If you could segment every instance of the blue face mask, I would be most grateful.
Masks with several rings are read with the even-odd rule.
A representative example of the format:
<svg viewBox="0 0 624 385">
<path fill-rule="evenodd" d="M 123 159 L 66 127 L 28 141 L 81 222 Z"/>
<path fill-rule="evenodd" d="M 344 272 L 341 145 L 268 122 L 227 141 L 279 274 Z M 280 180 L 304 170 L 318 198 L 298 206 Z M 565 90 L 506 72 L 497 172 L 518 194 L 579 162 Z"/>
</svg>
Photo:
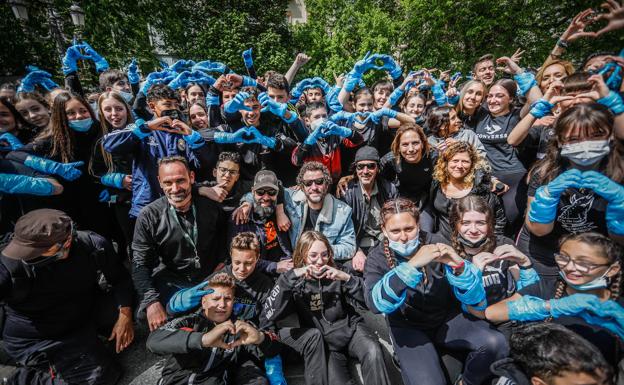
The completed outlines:
<svg viewBox="0 0 624 385">
<path fill-rule="evenodd" d="M 410 256 L 418 249 L 420 240 L 418 234 L 415 238 L 405 243 L 394 241 L 388 239 L 389 243 L 389 247 L 396 253 L 402 257 L 406 257 Z"/>
<path fill-rule="evenodd" d="M 93 123 L 93 119 L 89 117 L 89 118 L 78 120 L 74 120 L 67 122 L 69 123 L 69 127 L 75 131 L 80 132 L 86 132 L 89 130 Z"/>
<path fill-rule="evenodd" d="M 134 96 L 131 92 L 119 91 L 118 92 L 127 103 L 130 103 L 132 100 Z"/>
<path fill-rule="evenodd" d="M 589 282 L 580 285 L 576 285 L 571 283 L 567 280 L 563 271 L 558 272 L 560 275 L 567 284 L 574 289 L 578 291 L 587 291 L 591 290 L 607 288 L 608 286 L 606 275 L 609 270 L 609 268 L 602 276 L 595 279 Z"/>
</svg>

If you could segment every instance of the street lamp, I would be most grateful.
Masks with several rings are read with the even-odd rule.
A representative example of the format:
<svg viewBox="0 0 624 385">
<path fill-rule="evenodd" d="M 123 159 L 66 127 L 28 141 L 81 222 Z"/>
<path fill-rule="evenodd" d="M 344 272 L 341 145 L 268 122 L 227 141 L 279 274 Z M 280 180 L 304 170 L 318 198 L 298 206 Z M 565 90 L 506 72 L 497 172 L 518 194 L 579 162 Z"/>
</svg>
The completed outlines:
<svg viewBox="0 0 624 385">
<path fill-rule="evenodd" d="M 8 2 L 15 16 L 21 23 L 25 23 L 29 19 L 28 15 L 28 11 L 26 7 L 26 3 L 24 1 L 20 0 L 9 0 Z"/>
<path fill-rule="evenodd" d="M 73 3 L 70 9 L 70 14 L 72 21 L 73 26 L 74 24 L 75 30 L 74 37 L 80 41 L 82 32 L 84 28 L 85 22 L 85 13 L 81 7 L 77 3 Z"/>
</svg>

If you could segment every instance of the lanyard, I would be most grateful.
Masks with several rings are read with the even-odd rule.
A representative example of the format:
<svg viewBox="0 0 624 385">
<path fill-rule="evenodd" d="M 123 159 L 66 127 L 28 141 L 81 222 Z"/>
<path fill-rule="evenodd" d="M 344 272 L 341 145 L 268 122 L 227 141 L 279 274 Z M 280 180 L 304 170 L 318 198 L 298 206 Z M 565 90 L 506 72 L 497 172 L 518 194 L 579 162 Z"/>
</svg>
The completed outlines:
<svg viewBox="0 0 624 385">
<path fill-rule="evenodd" d="M 194 260 L 195 267 L 199 269 L 201 266 L 196 246 L 198 238 L 197 218 L 195 206 L 191 204 L 193 217 L 194 219 L 193 226 L 190 235 L 181 224 L 178 217 L 175 209 L 173 206 L 169 205 L 171 215 L 184 235 L 184 238 L 190 243 L 193 248 L 195 253 Z"/>
</svg>

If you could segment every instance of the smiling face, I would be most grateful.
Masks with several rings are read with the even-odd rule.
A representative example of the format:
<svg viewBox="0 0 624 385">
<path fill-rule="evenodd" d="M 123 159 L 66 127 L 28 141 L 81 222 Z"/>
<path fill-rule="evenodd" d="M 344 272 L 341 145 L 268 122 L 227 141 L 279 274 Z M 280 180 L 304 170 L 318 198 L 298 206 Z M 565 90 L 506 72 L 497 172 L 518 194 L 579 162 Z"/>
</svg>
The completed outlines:
<svg viewBox="0 0 624 385">
<path fill-rule="evenodd" d="M 475 78 L 482 81 L 486 86 L 490 86 L 494 82 L 495 76 L 495 68 L 493 60 L 486 60 L 481 62 L 480 62 L 475 65 L 474 70 Z"/>
<path fill-rule="evenodd" d="M 240 281 L 244 280 L 250 276 L 255 269 L 257 263 L 258 257 L 257 251 L 245 249 L 246 250 L 233 248 L 231 252 L 232 273 L 236 279 Z"/>
<path fill-rule="evenodd" d="M 193 128 L 198 129 L 202 129 L 207 128 L 209 124 L 208 117 L 205 110 L 200 104 L 195 104 L 190 107 L 189 112 L 189 119 Z"/>
<path fill-rule="evenodd" d="M 487 236 L 488 231 L 487 218 L 486 214 L 475 211 L 469 211 L 464 213 L 462 218 L 458 225 L 458 232 L 464 238 L 472 242 L 478 242 Z"/>
<path fill-rule="evenodd" d="M 17 124 L 15 118 L 10 110 L 4 104 L 0 103 L 0 133 L 10 132 L 14 133 L 17 129 Z"/>
<path fill-rule="evenodd" d="M 215 291 L 202 297 L 202 308 L 207 319 L 216 323 L 221 323 L 226 321 L 231 317 L 234 300 L 234 289 L 229 287 L 215 285 L 214 287 L 209 287 Z"/>
<path fill-rule="evenodd" d="M 543 72 L 540 84 L 539 86 L 542 92 L 545 93 L 551 83 L 557 80 L 563 81 L 567 75 L 566 71 L 564 66 L 558 63 L 556 63 L 547 67 Z"/>
<path fill-rule="evenodd" d="M 421 160 L 423 148 L 423 144 L 420 137 L 414 130 L 409 130 L 401 135 L 399 145 L 399 150 L 401 155 L 406 162 L 411 163 L 417 163 Z"/>
<path fill-rule="evenodd" d="M 315 266 L 317 269 L 325 265 L 329 262 L 329 252 L 324 242 L 317 240 L 312 243 L 305 256 L 305 264 Z"/>
<path fill-rule="evenodd" d="M 462 103 L 464 110 L 471 111 L 475 110 L 482 102 L 485 93 L 485 89 L 482 83 L 475 82 L 469 85 L 466 89 L 463 96 Z"/>
<path fill-rule="evenodd" d="M 389 98 L 391 93 L 391 91 L 387 89 L 376 89 L 374 93 L 374 109 L 376 110 L 382 108 L 386 102 Z"/>
<path fill-rule="evenodd" d="M 419 233 L 419 227 L 417 222 L 413 215 L 407 212 L 402 212 L 397 214 L 393 214 L 387 217 L 382 227 L 382 231 L 385 237 L 392 241 L 397 242 L 406 243 L 416 238 Z"/>
<path fill-rule="evenodd" d="M 364 94 L 359 97 L 355 103 L 355 108 L 356 112 L 372 112 L 373 110 L 373 105 L 374 103 L 373 96 L 369 94 Z"/>
<path fill-rule="evenodd" d="M 327 193 L 329 187 L 322 171 L 317 170 L 315 171 L 306 171 L 303 176 L 303 190 L 306 197 L 308 201 L 317 204 L 322 202 Z"/>
<path fill-rule="evenodd" d="M 115 129 L 121 129 L 125 127 L 127 123 L 127 112 L 125 104 L 122 103 L 113 97 L 109 97 L 101 102 L 101 110 L 105 120 Z"/>
<path fill-rule="evenodd" d="M 244 105 L 252 109 L 250 110 L 252 111 L 240 110 L 241 115 L 244 122 L 247 126 L 256 126 L 260 123 L 261 106 L 256 98 L 249 98 L 245 100 Z"/>
<path fill-rule="evenodd" d="M 454 134 L 460 130 L 463 124 L 461 120 L 458 116 L 454 109 L 449 110 L 449 115 L 448 134 L 449 136 Z"/>
<path fill-rule="evenodd" d="M 198 102 L 203 102 L 205 95 L 203 90 L 199 85 L 195 85 L 190 87 L 189 87 L 186 92 L 186 97 L 188 102 L 191 103 Z"/>
<path fill-rule="evenodd" d="M 191 188 L 194 182 L 194 173 L 188 170 L 182 162 L 172 162 L 161 164 L 158 171 L 158 179 L 161 187 L 170 204 L 177 209 L 186 208 L 192 199 Z"/>
<path fill-rule="evenodd" d="M 378 166 L 377 162 L 370 160 L 363 160 L 356 163 L 355 166 L 356 174 L 361 184 L 365 186 L 371 186 L 375 181 L 376 177 L 378 173 Z"/>
<path fill-rule="evenodd" d="M 559 253 L 561 257 L 555 259 L 568 282 L 575 285 L 581 285 L 592 281 L 606 274 L 607 277 L 611 277 L 617 274 L 620 269 L 619 263 L 610 263 L 609 259 L 604 255 L 601 247 L 582 242 L 575 240 L 568 240 L 562 244 Z M 587 265 L 589 269 L 580 268 L 575 264 Z M 570 259 L 567 263 L 561 261 L 561 259 Z"/>
<path fill-rule="evenodd" d="M 423 112 L 425 108 L 425 102 L 422 98 L 418 96 L 413 96 L 415 97 L 410 97 L 408 101 L 405 106 L 405 112 L 413 118 L 419 117 Z"/>
<path fill-rule="evenodd" d="M 471 169 L 472 163 L 471 159 L 469 154 L 465 152 L 459 152 L 452 157 L 448 162 L 447 167 L 447 171 L 449 175 L 452 180 L 461 181 L 467 176 Z"/>
<path fill-rule="evenodd" d="M 26 121 L 40 128 L 43 128 L 47 126 L 50 120 L 50 113 L 48 109 L 43 105 L 37 101 L 33 99 L 25 99 L 18 102 L 15 106 L 18 111 Z"/>
<path fill-rule="evenodd" d="M 493 116 L 498 116 L 503 115 L 509 112 L 510 110 L 511 97 L 505 88 L 499 85 L 496 85 L 491 87 L 488 93 L 487 98 L 488 109 Z"/>
<path fill-rule="evenodd" d="M 90 113 L 86 106 L 77 99 L 69 99 L 65 105 L 65 112 L 69 121 L 80 120 L 86 119 L 91 117 Z"/>
</svg>

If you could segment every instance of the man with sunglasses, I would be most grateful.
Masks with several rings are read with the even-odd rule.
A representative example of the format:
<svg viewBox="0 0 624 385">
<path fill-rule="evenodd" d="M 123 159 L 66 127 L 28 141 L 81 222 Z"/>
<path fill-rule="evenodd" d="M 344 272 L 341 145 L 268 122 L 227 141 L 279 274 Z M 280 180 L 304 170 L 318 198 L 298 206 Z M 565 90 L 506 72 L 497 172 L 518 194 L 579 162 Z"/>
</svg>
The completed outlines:
<svg viewBox="0 0 624 385">
<path fill-rule="evenodd" d="M 357 251 L 351 262 L 352 268 L 357 271 L 363 272 L 368 250 L 377 245 L 383 237 L 381 230 L 380 215 L 381 208 L 385 201 L 399 197 L 395 186 L 384 178 L 378 178 L 380 157 L 376 148 L 370 146 L 366 146 L 359 149 L 356 153 L 354 162 L 352 166 L 355 176 L 348 184 L 343 199 L 352 209 L 351 215 L 354 225 L 357 243 Z"/>
<path fill-rule="evenodd" d="M 5 321 L 2 336 L 7 353 L 20 366 L 7 382 L 13 384 L 50 384 L 54 383 L 115 384 L 121 375 L 119 367 L 98 336 L 99 333 L 114 341 L 117 353 L 126 348 L 134 338 L 131 307 L 133 299 L 132 281 L 109 242 L 93 232 L 75 231 L 70 217 L 58 210 L 42 209 L 29 212 L 17 221 L 13 237 L 0 256 L 0 298 L 4 303 Z"/>
<path fill-rule="evenodd" d="M 229 245 L 236 234 L 243 232 L 251 232 L 256 235 L 260 243 L 260 257 L 257 264 L 257 269 L 272 276 L 288 271 L 293 268 L 291 243 L 288 232 L 280 230 L 277 225 L 276 208 L 280 183 L 275 173 L 269 170 L 261 170 L 255 176 L 252 189 L 253 201 L 253 209 L 247 222 L 236 225 L 234 219 L 230 220 Z"/>
</svg>

